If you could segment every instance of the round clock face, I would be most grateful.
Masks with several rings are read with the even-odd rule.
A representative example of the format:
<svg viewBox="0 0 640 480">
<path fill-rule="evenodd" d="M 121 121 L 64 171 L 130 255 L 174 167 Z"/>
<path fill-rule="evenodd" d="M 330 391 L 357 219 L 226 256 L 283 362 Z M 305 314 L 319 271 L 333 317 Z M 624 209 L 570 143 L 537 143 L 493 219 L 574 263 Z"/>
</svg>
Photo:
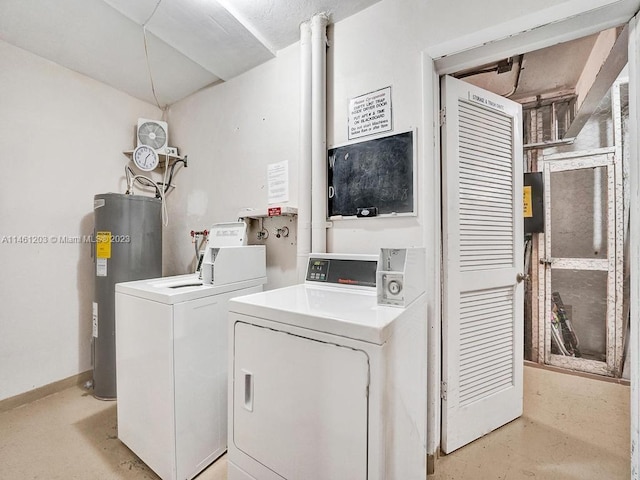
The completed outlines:
<svg viewBox="0 0 640 480">
<path fill-rule="evenodd" d="M 159 160 L 156 151 L 152 148 L 146 145 L 140 145 L 134 150 L 133 155 L 133 160 L 136 166 L 140 169 L 144 171 L 150 171 L 156 168 L 158 164 Z"/>
</svg>

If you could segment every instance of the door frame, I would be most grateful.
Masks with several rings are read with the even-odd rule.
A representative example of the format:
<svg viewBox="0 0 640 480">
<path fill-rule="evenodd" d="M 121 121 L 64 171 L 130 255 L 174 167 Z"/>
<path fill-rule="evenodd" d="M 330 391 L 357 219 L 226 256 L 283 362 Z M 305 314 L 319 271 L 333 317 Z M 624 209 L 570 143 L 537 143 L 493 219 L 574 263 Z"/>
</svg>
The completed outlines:
<svg viewBox="0 0 640 480">
<path fill-rule="evenodd" d="M 441 430 L 441 391 L 442 287 L 441 283 L 442 255 L 442 230 L 432 226 L 442 225 L 441 202 L 440 125 L 440 76 L 520 53 L 528 52 L 578 38 L 630 22 L 632 27 L 629 36 L 629 58 L 640 59 L 640 39 L 634 16 L 640 6 L 639 0 L 570 0 L 559 5 L 525 15 L 499 25 L 429 47 L 422 52 L 423 123 L 424 128 L 423 147 L 427 156 L 431 154 L 431 167 L 423 170 L 423 205 L 427 206 L 425 213 L 424 232 L 425 245 L 434 255 L 427 255 L 426 272 L 433 272 L 428 311 L 428 403 L 427 452 L 428 469 L 431 474 L 435 469 L 435 460 L 439 454 Z M 636 453 L 640 444 L 640 431 L 635 426 L 638 417 L 637 394 L 637 370 L 635 366 L 640 342 L 636 316 L 632 321 L 630 352 L 632 360 L 632 405 L 631 409 L 632 441 Z M 631 135 L 630 162 L 632 166 L 630 178 L 632 210 L 640 206 L 640 168 L 636 165 L 640 155 L 640 148 L 635 135 Z M 631 114 L 629 127 L 633 133 L 640 124 L 640 101 L 632 80 L 640 76 L 640 65 L 629 61 Z M 640 310 L 640 289 L 634 272 L 640 271 L 640 255 L 631 256 L 631 311 Z M 631 227 L 631 252 L 640 251 L 640 221 Z M 638 477 L 639 469 L 633 467 L 639 463 L 640 454 L 634 453 L 632 460 L 632 469 Z"/>
<path fill-rule="evenodd" d="M 555 268 L 572 268 L 580 270 L 607 272 L 607 298 L 605 350 L 606 357 L 605 361 L 597 361 L 551 354 L 551 332 L 550 317 L 552 284 L 551 277 L 552 264 L 540 264 L 538 268 L 539 282 L 538 298 L 541 304 L 538 317 L 539 327 L 538 343 L 543 346 L 539 353 L 540 363 L 607 376 L 616 376 L 621 370 L 623 343 L 621 309 L 622 302 L 621 289 L 617 288 L 620 267 L 622 223 L 622 193 L 616 182 L 622 161 L 615 156 L 616 146 L 587 151 L 563 153 L 543 156 L 538 161 L 538 170 L 544 173 L 545 221 L 546 228 L 541 241 L 544 245 L 544 256 L 549 261 L 554 261 Z M 552 255 L 550 226 L 551 222 L 551 174 L 557 172 L 584 169 L 601 167 L 606 169 L 607 198 L 607 258 L 599 261 L 580 259 L 557 259 Z M 595 268 L 597 263 L 601 263 L 600 268 Z"/>
</svg>

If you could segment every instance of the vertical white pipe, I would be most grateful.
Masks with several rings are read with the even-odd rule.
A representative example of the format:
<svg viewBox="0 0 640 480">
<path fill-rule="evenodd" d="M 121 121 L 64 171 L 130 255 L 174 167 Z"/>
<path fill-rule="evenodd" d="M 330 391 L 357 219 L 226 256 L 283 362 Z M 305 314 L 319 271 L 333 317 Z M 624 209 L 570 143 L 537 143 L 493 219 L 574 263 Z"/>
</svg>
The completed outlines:
<svg viewBox="0 0 640 480">
<path fill-rule="evenodd" d="M 631 273 L 630 302 L 630 334 L 629 351 L 630 355 L 631 405 L 630 425 L 631 437 L 631 479 L 636 480 L 640 478 L 640 335 L 640 324 L 638 311 L 640 310 L 640 285 L 638 281 L 640 269 L 640 220 L 637 215 L 640 202 L 640 169 L 638 165 L 640 158 L 640 145 L 638 139 L 638 133 L 630 133 L 629 156 L 630 173 L 629 177 L 630 193 L 630 269 Z M 630 22 L 628 59 L 629 73 L 629 132 L 637 132 L 640 127 L 640 100 L 638 82 L 640 75 L 640 26 L 637 14 Z"/>
<path fill-rule="evenodd" d="M 311 250 L 311 190 L 312 186 L 311 175 L 311 163 L 312 159 L 311 148 L 312 137 L 311 106 L 311 30 L 309 22 L 305 22 L 300 25 L 300 44 L 301 78 L 300 117 L 300 154 L 298 170 L 298 187 L 297 252 L 297 273 L 299 282 L 304 281 L 308 255 Z"/>
<path fill-rule="evenodd" d="M 594 252 L 601 252 L 603 240 L 602 237 L 602 225 L 603 221 L 602 214 L 602 171 L 601 167 L 596 167 L 593 172 L 593 190 L 594 188 L 593 197 L 593 248 Z"/>
<path fill-rule="evenodd" d="M 312 212 L 311 235 L 311 247 L 313 252 L 320 253 L 326 252 L 327 185 L 326 146 L 326 29 L 328 22 L 328 17 L 322 13 L 314 16 L 311 20 L 312 83 L 312 168 Z"/>
</svg>

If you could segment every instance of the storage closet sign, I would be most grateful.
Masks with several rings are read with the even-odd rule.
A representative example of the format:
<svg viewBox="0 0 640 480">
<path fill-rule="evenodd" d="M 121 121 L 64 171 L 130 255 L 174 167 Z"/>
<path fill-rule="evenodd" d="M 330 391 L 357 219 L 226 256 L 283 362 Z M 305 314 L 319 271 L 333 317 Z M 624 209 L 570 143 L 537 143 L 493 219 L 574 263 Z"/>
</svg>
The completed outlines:
<svg viewBox="0 0 640 480">
<path fill-rule="evenodd" d="M 363 95 L 350 99 L 349 103 L 348 136 L 349 140 L 365 136 L 392 130 L 391 97 L 391 86 Z"/>
</svg>

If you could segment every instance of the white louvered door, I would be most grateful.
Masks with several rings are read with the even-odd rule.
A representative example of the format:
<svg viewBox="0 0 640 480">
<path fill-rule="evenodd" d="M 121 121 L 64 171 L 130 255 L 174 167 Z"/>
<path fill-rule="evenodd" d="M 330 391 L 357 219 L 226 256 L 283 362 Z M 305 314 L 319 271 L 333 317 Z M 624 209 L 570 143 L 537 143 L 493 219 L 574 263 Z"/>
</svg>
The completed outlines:
<svg viewBox="0 0 640 480">
<path fill-rule="evenodd" d="M 443 321 L 442 451 L 449 453 L 522 415 L 523 380 L 523 284 L 518 282 L 518 274 L 523 267 L 522 120 L 521 105 L 451 77 L 443 77 L 442 82 L 442 104 L 446 110 L 442 130 L 443 212 L 443 276 L 444 280 Z"/>
</svg>

